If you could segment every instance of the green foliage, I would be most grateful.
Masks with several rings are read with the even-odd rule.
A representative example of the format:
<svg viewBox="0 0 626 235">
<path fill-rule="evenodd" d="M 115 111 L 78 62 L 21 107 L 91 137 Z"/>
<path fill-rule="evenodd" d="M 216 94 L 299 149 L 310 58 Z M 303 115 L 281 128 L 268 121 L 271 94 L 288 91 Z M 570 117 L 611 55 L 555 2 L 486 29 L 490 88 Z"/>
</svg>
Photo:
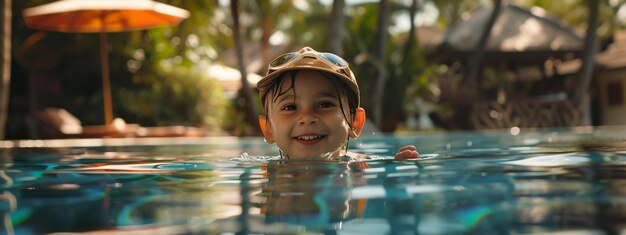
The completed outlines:
<svg viewBox="0 0 626 235">
<path fill-rule="evenodd" d="M 119 57 L 126 58 L 126 68 L 132 75 L 123 86 L 117 87 L 116 96 L 120 106 L 119 111 L 130 121 L 135 120 L 143 125 L 157 126 L 172 125 L 183 125 L 201 127 L 219 134 L 222 130 L 222 121 L 227 113 L 228 103 L 224 97 L 222 89 L 213 78 L 208 77 L 205 71 L 205 66 L 211 62 L 213 56 L 210 47 L 195 34 L 197 31 L 186 31 L 181 28 L 166 28 L 154 29 L 144 32 L 134 32 L 128 39 Z"/>
<path fill-rule="evenodd" d="M 377 58 L 373 55 L 377 31 L 378 4 L 365 4 L 356 6 L 351 9 L 352 13 L 347 26 L 350 37 L 344 44 L 347 58 L 351 58 L 351 64 L 358 79 L 362 94 L 373 94 L 377 74 L 384 74 L 386 81 L 383 102 L 383 124 L 380 128 L 384 131 L 393 131 L 399 123 L 404 120 L 404 108 L 406 92 L 411 90 L 422 91 L 427 90 L 430 83 L 427 77 L 423 76 L 426 66 L 424 58 L 425 54 L 420 51 L 417 41 L 407 41 L 409 37 L 405 34 L 397 35 L 390 35 L 386 47 L 385 58 Z M 367 110 L 372 110 L 373 96 L 362 95 L 362 105 Z M 400 11 L 404 11 L 406 7 L 395 4 L 391 8 L 390 16 Z M 425 95 L 425 92 L 409 94 L 414 97 Z M 393 20 L 390 24 L 394 24 Z"/>
<path fill-rule="evenodd" d="M 465 14 L 475 9 L 485 2 L 485 0 L 465 0 L 461 1 L 457 0 L 440 0 L 432 1 L 428 1 L 433 3 L 436 7 L 438 11 L 437 25 L 441 28 L 445 28 L 454 23 L 462 19 Z M 491 3 L 491 0 L 487 0 L 487 2 Z"/>
<path fill-rule="evenodd" d="M 589 9 L 588 5 L 589 0 L 563 0 L 559 1 L 541 0 L 516 0 L 515 3 L 525 6 L 537 6 L 545 9 L 548 13 L 550 15 L 562 21 L 566 24 L 577 29 L 581 36 L 584 36 L 584 33 L 587 29 L 587 22 L 589 15 Z M 622 8 L 626 2 L 622 0 L 593 0 L 596 1 L 600 1 L 599 8 L 599 22 L 597 34 L 599 38 L 604 39 L 611 38 L 616 29 L 623 28 L 626 22 L 618 19 L 618 12 L 624 10 Z"/>
<path fill-rule="evenodd" d="M 227 103 L 222 94 L 222 90 L 215 81 L 199 71 L 182 66 L 178 66 L 156 73 L 144 73 L 133 76 L 134 86 L 120 87 L 116 93 L 119 100 L 124 102 L 122 108 L 128 118 L 133 117 L 140 123 L 157 126 L 172 125 L 182 125 L 203 127 L 215 133 L 220 133 L 222 125 L 221 121 L 225 118 Z"/>
<path fill-rule="evenodd" d="M 385 64 L 373 55 L 377 23 L 377 8 L 376 4 L 365 4 L 355 6 L 351 10 L 350 18 L 346 20 L 347 23 L 348 39 L 344 41 L 344 56 L 350 64 L 359 82 L 359 86 L 362 94 L 372 94 L 373 88 L 377 73 L 386 73 Z M 362 106 L 367 110 L 371 110 L 372 96 L 368 96 L 362 95 Z"/>
<path fill-rule="evenodd" d="M 280 32 L 288 35 L 287 39 L 287 43 L 291 45 L 307 45 L 316 48 L 324 48 L 324 44 L 326 40 L 319 40 L 326 37 L 330 12 L 330 6 L 322 4 L 318 1 L 301 1 L 299 5 L 291 1 L 242 1 L 250 3 L 247 5 L 256 5 L 251 3 L 257 2 L 258 6 L 258 10 L 249 9 L 249 13 L 258 19 L 251 24 L 247 29 L 251 39 L 251 41 L 260 40 L 260 33 L 258 32 L 262 27 L 260 18 L 268 17 L 272 28 L 272 33 L 276 32 Z"/>
<path fill-rule="evenodd" d="M 226 100 L 219 85 L 203 72 L 207 65 L 222 61 L 224 57 L 222 53 L 234 47 L 231 27 L 232 21 L 228 4 L 219 5 L 224 1 L 206 0 L 158 0 L 190 11 L 191 15 L 177 26 L 132 32 L 108 34 L 110 66 L 114 113 L 128 121 L 148 126 L 178 124 L 207 127 L 212 130 L 223 129 L 236 133 L 252 133 L 242 111 L 237 109 L 239 100 Z M 378 10 L 377 2 L 345 6 L 345 35 L 329 35 L 343 38 L 343 57 L 348 60 L 358 79 L 362 94 L 362 106 L 371 111 L 372 95 L 377 74 L 384 74 L 387 79 L 384 101 L 384 123 L 394 125 L 403 119 L 404 105 L 418 99 L 434 101 L 438 75 L 442 73 L 437 65 L 429 65 L 417 42 L 407 43 L 407 35 L 389 35 L 385 58 L 375 58 Z M 85 124 L 100 124 L 103 117 L 98 44 L 98 34 L 71 34 L 47 32 L 44 38 L 26 50 L 25 42 L 38 31 L 26 28 L 19 14 L 14 14 L 13 46 L 19 66 L 12 73 L 23 80 L 35 74 L 59 80 L 62 85 L 63 102 Z M 294 46 L 310 45 L 316 48 L 325 48 L 332 4 L 323 4 L 319 1 L 240 1 L 243 35 L 246 42 L 262 41 L 264 19 L 269 19 L 271 33 L 279 32 L 285 35 L 287 45 Z M 579 0 L 554 1 L 548 0 L 515 0 L 511 1 L 523 7 L 540 6 L 556 17 L 581 30 L 585 30 L 588 13 L 587 1 Z M 437 27 L 444 29 L 481 4 L 494 2 L 489 0 L 433 0 L 420 2 L 422 10 L 426 4 L 433 4 L 438 12 Z M 617 19 L 618 12 L 626 1 L 601 0 L 599 35 L 606 39 L 625 24 Z M 20 12 L 25 8 L 51 2 L 43 0 L 14 1 L 14 12 Z M 391 1 L 391 17 L 407 10 L 402 1 Z M 498 72 L 485 81 L 494 87 L 501 86 Z"/>
<path fill-rule="evenodd" d="M 203 127 L 216 132 L 222 129 L 221 120 L 226 119 L 226 110 L 230 104 L 225 100 L 221 87 L 204 73 L 206 66 L 220 58 L 216 49 L 230 43 L 228 29 L 219 18 L 217 2 L 211 0 L 179 1 L 162 1 L 191 11 L 190 17 L 176 26 L 120 33 L 108 33 L 108 55 L 110 67 L 111 87 L 114 115 L 122 118 L 131 123 L 137 123 L 143 126 L 159 126 L 176 124 Z M 55 106 L 66 107 L 86 125 L 102 124 L 103 110 L 100 55 L 98 34 L 88 33 L 61 33 L 31 30 L 25 27 L 17 27 L 15 33 L 15 48 L 26 48 L 17 53 L 27 74 L 42 73 L 49 77 L 52 83 L 56 78 L 61 83 L 63 103 L 58 102 Z M 21 12 L 24 8 L 43 4 L 45 1 L 33 1 L 28 4 L 20 1 L 14 8 L 14 12 Z M 37 33 L 43 35 L 42 39 L 27 47 L 21 44 L 32 38 Z M 19 18 L 14 18 L 14 22 L 24 22 Z M 27 60 L 39 62 L 35 66 Z M 40 56 L 42 51 L 48 56 Z"/>
</svg>

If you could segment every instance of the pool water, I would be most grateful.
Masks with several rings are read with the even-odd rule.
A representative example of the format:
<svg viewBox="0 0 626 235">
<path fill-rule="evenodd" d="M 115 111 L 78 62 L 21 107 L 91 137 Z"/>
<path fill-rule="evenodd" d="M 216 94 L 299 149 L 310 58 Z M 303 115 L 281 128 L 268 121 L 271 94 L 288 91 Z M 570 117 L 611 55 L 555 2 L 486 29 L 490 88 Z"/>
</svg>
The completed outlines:
<svg viewBox="0 0 626 235">
<path fill-rule="evenodd" d="M 2 232 L 8 234 L 74 233 L 163 234 L 497 234 L 626 234 L 626 128 L 597 128 L 522 130 L 517 129 L 487 132 L 430 133 L 413 136 L 369 136 L 350 143 L 352 150 L 373 156 L 366 163 L 342 162 L 283 161 L 278 158 L 276 148 L 263 142 L 261 138 L 210 137 L 206 138 L 63 140 L 49 141 L 0 141 L 0 207 Z M 394 150 L 405 144 L 417 144 L 422 157 L 417 160 L 393 161 Z"/>
</svg>

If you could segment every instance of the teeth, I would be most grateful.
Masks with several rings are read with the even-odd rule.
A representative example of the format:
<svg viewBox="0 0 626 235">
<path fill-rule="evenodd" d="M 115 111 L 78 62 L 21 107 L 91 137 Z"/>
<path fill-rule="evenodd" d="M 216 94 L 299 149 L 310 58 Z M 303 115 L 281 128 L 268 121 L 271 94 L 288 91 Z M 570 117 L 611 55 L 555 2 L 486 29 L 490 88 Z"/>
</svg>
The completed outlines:
<svg viewBox="0 0 626 235">
<path fill-rule="evenodd" d="M 315 135 L 313 136 L 301 136 L 297 137 L 297 139 L 304 140 L 313 140 L 318 139 L 323 137 L 320 135 Z"/>
</svg>

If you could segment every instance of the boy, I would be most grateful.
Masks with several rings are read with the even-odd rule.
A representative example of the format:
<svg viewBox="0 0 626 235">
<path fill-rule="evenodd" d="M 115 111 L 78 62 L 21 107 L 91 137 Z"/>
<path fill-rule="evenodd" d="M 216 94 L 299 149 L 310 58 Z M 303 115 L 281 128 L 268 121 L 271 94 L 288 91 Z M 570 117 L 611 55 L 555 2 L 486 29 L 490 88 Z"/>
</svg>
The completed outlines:
<svg viewBox="0 0 626 235">
<path fill-rule="evenodd" d="M 349 138 L 357 139 L 366 120 L 364 109 L 360 107 L 360 99 L 358 85 L 355 78 L 346 61 L 336 55 L 329 53 L 320 53 L 309 47 L 305 47 L 297 52 L 288 53 L 278 57 L 269 64 L 267 74 L 257 84 L 265 113 L 259 116 L 260 127 L 267 143 L 276 143 L 280 150 L 280 155 L 286 159 L 346 160 L 355 159 L 363 159 L 365 155 L 347 152 Z M 415 146 L 409 145 L 400 148 L 394 159 L 398 160 L 415 158 L 419 156 Z"/>
</svg>

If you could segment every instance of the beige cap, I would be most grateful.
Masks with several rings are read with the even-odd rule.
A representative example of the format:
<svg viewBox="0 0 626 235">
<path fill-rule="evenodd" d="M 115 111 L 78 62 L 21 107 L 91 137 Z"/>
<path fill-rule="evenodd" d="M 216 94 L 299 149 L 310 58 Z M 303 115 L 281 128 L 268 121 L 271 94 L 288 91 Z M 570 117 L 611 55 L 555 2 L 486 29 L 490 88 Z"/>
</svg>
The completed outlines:
<svg viewBox="0 0 626 235">
<path fill-rule="evenodd" d="M 318 57 L 309 57 L 305 56 L 295 61 L 291 62 L 286 66 L 282 67 L 277 70 L 272 70 L 268 68 L 266 75 L 256 84 L 262 100 L 263 102 L 270 86 L 276 78 L 281 77 L 284 72 L 295 70 L 307 69 L 321 71 L 333 75 L 346 84 L 352 91 L 356 97 L 356 106 L 360 107 L 360 94 L 358 85 L 355 77 L 353 73 L 348 67 L 341 69 L 331 66 L 319 60 Z M 301 54 L 308 53 L 316 53 L 318 52 L 309 47 L 305 47 L 297 51 Z"/>
</svg>

